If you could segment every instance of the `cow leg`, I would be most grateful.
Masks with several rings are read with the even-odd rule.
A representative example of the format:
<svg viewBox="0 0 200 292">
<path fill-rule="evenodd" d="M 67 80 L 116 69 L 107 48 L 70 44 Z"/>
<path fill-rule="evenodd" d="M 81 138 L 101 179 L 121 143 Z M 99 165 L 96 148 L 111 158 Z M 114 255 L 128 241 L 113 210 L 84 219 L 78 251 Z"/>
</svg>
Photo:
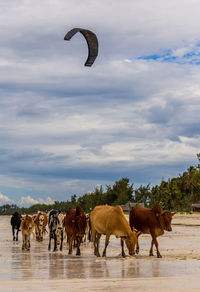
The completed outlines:
<svg viewBox="0 0 200 292">
<path fill-rule="evenodd" d="M 76 237 L 77 245 L 77 250 L 76 255 L 80 255 L 79 256 L 81 255 L 80 250 L 81 239 L 80 236 L 78 236 Z"/>
<path fill-rule="evenodd" d="M 26 235 L 22 234 L 22 242 L 23 240 L 22 246 L 22 250 L 26 249 L 25 248 L 25 236 Z"/>
<path fill-rule="evenodd" d="M 27 249 L 27 235 L 25 233 L 25 249 Z"/>
<path fill-rule="evenodd" d="M 151 245 L 151 247 L 149 252 L 149 256 L 153 256 L 153 246 L 154 242 L 152 238 Z"/>
<path fill-rule="evenodd" d="M 27 235 L 27 250 L 30 250 L 30 236 Z"/>
<path fill-rule="evenodd" d="M 18 241 L 18 237 L 19 227 L 16 232 L 16 241 Z"/>
<path fill-rule="evenodd" d="M 156 245 L 157 254 L 157 258 L 162 258 L 162 257 L 159 251 L 158 247 L 158 243 L 156 237 L 154 240 L 155 247 Z"/>
<path fill-rule="evenodd" d="M 122 257 L 124 257 L 125 259 L 126 255 L 124 249 L 124 239 L 121 238 L 121 243 L 122 253 Z"/>
<path fill-rule="evenodd" d="M 48 250 L 52 249 L 51 248 L 51 241 L 52 235 L 50 230 L 49 237 L 49 241 Z"/>
<path fill-rule="evenodd" d="M 136 254 L 139 254 L 139 242 L 137 239 L 136 248 Z M 143 233 L 139 231 L 140 232 L 136 232 L 137 238 L 139 238 L 139 236 Z"/>
<path fill-rule="evenodd" d="M 69 250 L 68 254 L 72 254 L 72 250 L 73 240 L 73 236 L 71 233 L 69 236 Z"/>
<path fill-rule="evenodd" d="M 38 228 L 36 224 L 35 229 L 36 237 L 36 241 L 39 241 Z"/>
<path fill-rule="evenodd" d="M 101 234 L 98 234 L 96 231 L 96 234 L 94 244 L 95 249 L 94 250 L 94 254 L 98 257 L 100 257 L 99 249 L 99 245 Z"/>
<path fill-rule="evenodd" d="M 43 239 L 43 229 L 41 227 L 40 234 L 40 240 L 42 243 Z"/>
<path fill-rule="evenodd" d="M 60 251 L 62 251 L 63 243 L 63 230 L 61 230 L 61 238 L 60 247 Z"/>
<path fill-rule="evenodd" d="M 91 227 L 88 232 L 88 239 L 90 243 L 91 241 Z"/>
<path fill-rule="evenodd" d="M 95 234 L 94 239 L 93 245 L 94 243 L 94 255 L 96 255 L 96 249 L 97 251 L 96 244 L 96 239 L 97 235 L 95 231 L 94 230 Z"/>
<path fill-rule="evenodd" d="M 57 249 L 57 236 L 56 231 L 55 229 L 53 233 L 54 235 L 54 250 L 52 251 L 56 251 Z"/>
<path fill-rule="evenodd" d="M 41 234 L 41 230 L 39 226 L 38 235 L 38 240 L 39 242 L 42 241 L 41 238 L 42 237 Z"/>
<path fill-rule="evenodd" d="M 15 233 L 14 226 L 12 226 L 12 231 L 13 237 L 13 241 L 15 241 Z"/>
<path fill-rule="evenodd" d="M 157 258 L 162 258 L 162 257 L 159 251 L 158 247 L 158 243 L 154 232 L 151 232 L 152 239 L 151 246 L 149 254 L 151 256 L 153 256 L 153 244 L 155 244 L 157 252 Z"/>
<path fill-rule="evenodd" d="M 102 257 L 106 257 L 106 250 L 109 243 L 109 240 L 110 236 L 111 235 L 107 234 L 105 240 L 105 247 L 103 252 Z"/>
<path fill-rule="evenodd" d="M 73 244 L 73 248 L 76 248 L 77 246 L 76 238 L 75 240 L 74 238 Z"/>
</svg>

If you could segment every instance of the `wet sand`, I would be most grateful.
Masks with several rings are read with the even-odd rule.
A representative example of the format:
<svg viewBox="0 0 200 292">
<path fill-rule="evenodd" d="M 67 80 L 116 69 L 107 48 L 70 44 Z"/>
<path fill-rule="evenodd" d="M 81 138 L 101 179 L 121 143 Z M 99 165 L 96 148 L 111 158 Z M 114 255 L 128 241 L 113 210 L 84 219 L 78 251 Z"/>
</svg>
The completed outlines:
<svg viewBox="0 0 200 292">
<path fill-rule="evenodd" d="M 140 254 L 133 257 L 127 256 L 124 260 L 120 255 L 120 241 L 113 236 L 107 249 L 107 258 L 96 258 L 93 254 L 92 243 L 83 244 L 81 249 L 82 255 L 78 258 L 75 253 L 69 257 L 66 246 L 64 243 L 63 252 L 48 252 L 48 235 L 43 242 L 37 242 L 32 237 L 31 244 L 31 252 L 21 251 L 21 231 L 19 234 L 19 242 L 13 242 L 9 216 L 0 216 L 0 291 L 79 291 L 123 291 L 200 291 L 200 214 L 184 215 L 174 215 L 173 222 L 173 232 L 166 232 L 162 237 L 158 238 L 159 246 L 163 258 L 149 257 L 148 254 L 150 246 L 150 236 L 144 234 L 140 238 Z M 101 242 L 101 252 L 103 248 L 104 241 L 102 237 Z"/>
</svg>

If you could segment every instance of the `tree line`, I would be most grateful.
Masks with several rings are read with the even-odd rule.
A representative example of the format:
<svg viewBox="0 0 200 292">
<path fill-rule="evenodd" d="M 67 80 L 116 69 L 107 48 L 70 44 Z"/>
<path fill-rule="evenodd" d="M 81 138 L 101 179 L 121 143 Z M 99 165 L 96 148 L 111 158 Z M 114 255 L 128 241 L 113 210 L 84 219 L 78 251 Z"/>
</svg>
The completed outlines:
<svg viewBox="0 0 200 292">
<path fill-rule="evenodd" d="M 142 185 L 134 190 L 133 184 L 131 184 L 129 178 L 125 177 L 117 181 L 111 186 L 107 185 L 104 191 L 102 186 L 96 187 L 93 192 L 87 193 L 79 197 L 76 196 L 76 194 L 72 195 L 70 200 L 64 201 L 55 201 L 53 205 L 40 204 L 36 204 L 26 208 L 21 208 L 14 204 L 11 205 L 7 204 L 0 207 L 0 215 L 10 215 L 17 211 L 23 214 L 31 214 L 35 213 L 39 210 L 45 211 L 49 211 L 52 209 L 57 209 L 63 212 L 75 208 L 78 204 L 83 208 L 85 212 L 90 212 L 95 206 L 107 204 L 110 205 L 122 205 L 129 201 L 137 203 L 143 203 L 147 207 L 152 207 L 156 204 L 160 204 L 164 210 L 179 211 L 191 211 L 191 204 L 200 202 L 200 164 L 196 166 L 191 166 L 182 174 L 177 177 L 166 180 L 162 179 L 161 184 L 151 187 L 150 183 L 144 186 Z M 200 153 L 197 156 L 200 163 L 200 154 Z"/>
</svg>

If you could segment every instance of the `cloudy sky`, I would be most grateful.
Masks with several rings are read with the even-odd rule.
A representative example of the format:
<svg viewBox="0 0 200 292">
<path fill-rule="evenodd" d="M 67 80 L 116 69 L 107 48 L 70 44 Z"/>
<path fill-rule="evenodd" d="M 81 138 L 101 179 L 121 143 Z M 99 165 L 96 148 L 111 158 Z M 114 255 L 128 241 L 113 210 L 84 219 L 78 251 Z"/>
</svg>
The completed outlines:
<svg viewBox="0 0 200 292">
<path fill-rule="evenodd" d="M 200 6 L 199 0 L 170 0 L 166 1 L 154 0 L 35 0 L 0 0 L 0 191 L 0 204 L 7 202 L 16 202 L 24 206 L 37 202 L 50 202 L 54 200 L 67 200 L 74 194 L 81 195 L 94 189 L 96 185 L 112 185 L 115 181 L 128 176 L 135 187 L 148 183 L 155 184 L 170 177 L 177 176 L 190 166 L 197 164 L 196 154 L 200 151 L 200 22 L 199 14 Z M 63 40 L 65 33 L 73 27 L 83 27 L 96 32 L 99 42 L 99 55 L 92 67 L 83 67 L 87 56 L 87 45 L 82 35 L 77 33 L 69 43 Z"/>
</svg>

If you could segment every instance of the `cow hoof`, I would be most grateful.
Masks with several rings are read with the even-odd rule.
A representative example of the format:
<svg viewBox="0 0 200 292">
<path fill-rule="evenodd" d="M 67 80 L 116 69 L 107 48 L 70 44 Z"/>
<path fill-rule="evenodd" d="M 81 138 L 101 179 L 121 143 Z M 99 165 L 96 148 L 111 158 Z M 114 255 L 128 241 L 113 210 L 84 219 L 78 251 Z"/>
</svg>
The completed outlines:
<svg viewBox="0 0 200 292">
<path fill-rule="evenodd" d="M 139 249 L 136 249 L 136 254 L 139 254 Z"/>
<path fill-rule="evenodd" d="M 16 241 L 18 241 L 18 238 L 16 238 Z"/>
<path fill-rule="evenodd" d="M 76 256 L 80 256 L 81 254 L 80 253 L 76 253 Z"/>
<path fill-rule="evenodd" d="M 158 253 L 157 258 L 161 258 L 163 257 L 159 254 Z"/>
<path fill-rule="evenodd" d="M 103 252 L 102 257 L 106 257 L 106 253 L 104 253 Z"/>
<path fill-rule="evenodd" d="M 101 257 L 99 253 L 94 254 L 98 257 Z"/>
<path fill-rule="evenodd" d="M 153 253 L 149 253 L 149 256 L 153 256 Z"/>
</svg>

